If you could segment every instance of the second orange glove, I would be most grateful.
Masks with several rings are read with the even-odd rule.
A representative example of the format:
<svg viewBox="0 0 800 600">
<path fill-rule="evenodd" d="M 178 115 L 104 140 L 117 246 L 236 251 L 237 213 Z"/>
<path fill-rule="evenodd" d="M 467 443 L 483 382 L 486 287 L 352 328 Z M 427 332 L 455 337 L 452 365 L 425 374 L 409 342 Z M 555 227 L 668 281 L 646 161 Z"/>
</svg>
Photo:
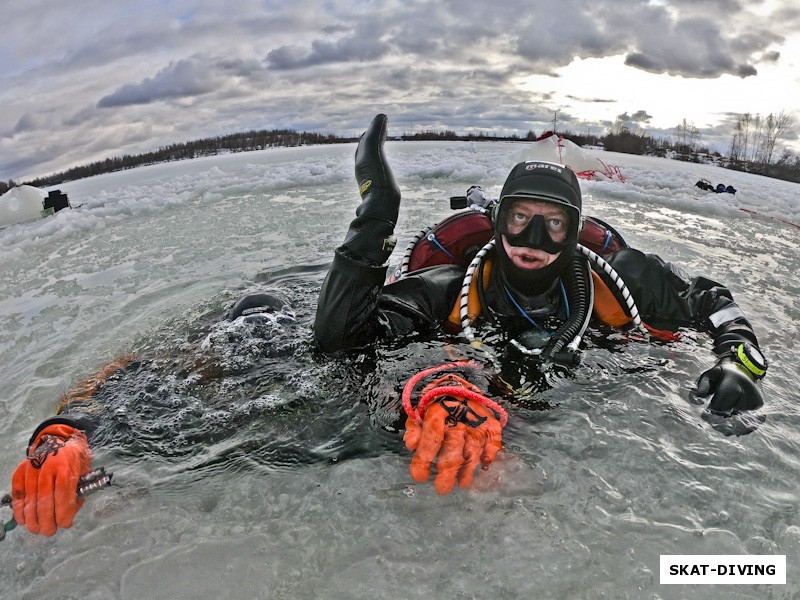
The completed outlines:
<svg viewBox="0 0 800 600">
<path fill-rule="evenodd" d="M 20 463 L 12 477 L 12 494 L 14 515 L 18 524 L 26 526 L 30 532 L 49 536 L 54 535 L 58 527 L 66 528 L 70 527 L 76 514 L 85 501 L 75 495 L 79 478 L 89 472 L 92 456 L 85 434 L 75 428 L 64 424 L 52 424 L 42 430 L 31 445 L 27 458 Z"/>
</svg>

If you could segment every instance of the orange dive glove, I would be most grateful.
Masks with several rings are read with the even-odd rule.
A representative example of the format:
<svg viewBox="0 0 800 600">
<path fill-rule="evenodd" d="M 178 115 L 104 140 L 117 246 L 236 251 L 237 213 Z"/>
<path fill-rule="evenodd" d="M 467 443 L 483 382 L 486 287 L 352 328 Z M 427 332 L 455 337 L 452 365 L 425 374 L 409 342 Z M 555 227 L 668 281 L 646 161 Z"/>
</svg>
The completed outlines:
<svg viewBox="0 0 800 600">
<path fill-rule="evenodd" d="M 56 533 L 57 527 L 70 528 L 74 518 L 85 501 L 76 494 L 79 478 L 89 472 L 92 455 L 85 434 L 72 426 L 64 424 L 50 424 L 40 431 L 29 447 L 27 458 L 19 464 L 12 476 L 12 496 L 14 516 L 18 524 L 26 526 L 30 532 L 50 536 Z"/>
<path fill-rule="evenodd" d="M 469 487 L 472 483 L 477 467 L 491 464 L 502 445 L 502 429 L 507 419 L 505 411 L 494 402 L 482 395 L 477 387 L 455 375 L 448 374 L 425 387 L 416 410 L 410 409 L 410 393 L 404 392 L 404 402 L 408 415 L 404 439 L 408 449 L 416 452 L 411 462 L 410 471 L 412 478 L 418 482 L 428 481 L 432 462 L 436 462 L 436 475 L 433 485 L 439 494 L 446 494 L 452 491 L 457 481 L 461 488 Z M 422 373 L 441 371 L 454 365 L 445 365 Z M 415 376 L 406 387 L 407 392 L 419 380 Z M 500 419 L 495 415 L 496 410 L 500 415 Z"/>
</svg>

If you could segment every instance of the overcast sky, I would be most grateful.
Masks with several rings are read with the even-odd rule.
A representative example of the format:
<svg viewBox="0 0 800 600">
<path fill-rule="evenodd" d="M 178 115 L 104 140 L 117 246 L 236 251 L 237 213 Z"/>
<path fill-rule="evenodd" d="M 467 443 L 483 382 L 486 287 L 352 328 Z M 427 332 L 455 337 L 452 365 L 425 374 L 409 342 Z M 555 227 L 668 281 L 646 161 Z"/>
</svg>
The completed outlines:
<svg viewBox="0 0 800 600">
<path fill-rule="evenodd" d="M 669 135 L 684 118 L 702 131 L 701 141 L 723 152 L 729 147 L 736 114 L 790 112 L 800 126 L 800 4 L 795 0 L 395 0 L 391 1 L 305 0 L 28 0 L 3 2 L 0 11 L 0 180 L 22 180 L 113 156 L 145 152 L 171 143 L 253 129 L 283 128 L 346 135 L 358 135 L 378 111 L 389 114 L 391 135 L 427 129 L 527 134 L 551 129 L 555 115 L 558 130 L 601 133 L 619 117 L 655 136 Z"/>
</svg>

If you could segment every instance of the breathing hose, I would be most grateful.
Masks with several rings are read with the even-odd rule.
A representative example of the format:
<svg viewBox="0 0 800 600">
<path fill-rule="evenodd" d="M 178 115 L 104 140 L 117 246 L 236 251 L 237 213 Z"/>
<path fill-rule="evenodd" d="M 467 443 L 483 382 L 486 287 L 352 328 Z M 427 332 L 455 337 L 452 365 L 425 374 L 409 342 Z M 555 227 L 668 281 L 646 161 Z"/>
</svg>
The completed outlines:
<svg viewBox="0 0 800 600">
<path fill-rule="evenodd" d="M 570 366 L 577 366 L 580 361 L 580 356 L 577 351 L 577 347 L 589 323 L 593 304 L 593 288 L 589 266 L 585 258 L 576 253 L 571 259 L 568 271 L 568 286 L 571 302 L 569 319 L 557 329 L 552 340 L 540 355 L 542 360 L 552 360 Z"/>
</svg>

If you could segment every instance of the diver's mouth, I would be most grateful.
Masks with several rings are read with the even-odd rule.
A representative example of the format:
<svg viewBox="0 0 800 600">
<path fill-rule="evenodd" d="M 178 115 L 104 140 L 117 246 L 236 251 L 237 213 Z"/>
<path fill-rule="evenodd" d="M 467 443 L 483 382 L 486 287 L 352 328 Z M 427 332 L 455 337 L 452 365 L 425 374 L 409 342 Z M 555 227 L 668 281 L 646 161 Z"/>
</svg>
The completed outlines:
<svg viewBox="0 0 800 600">
<path fill-rule="evenodd" d="M 517 268 L 527 270 L 533 270 L 541 268 L 547 265 L 558 257 L 558 254 L 552 255 L 542 250 L 520 246 L 511 246 L 504 236 L 503 241 L 503 246 L 507 256 Z"/>
<path fill-rule="evenodd" d="M 517 252 L 511 256 L 512 260 L 518 268 L 533 270 L 544 266 L 547 262 L 542 256 L 538 256 L 535 254 L 530 254 L 521 252 Z"/>
</svg>

